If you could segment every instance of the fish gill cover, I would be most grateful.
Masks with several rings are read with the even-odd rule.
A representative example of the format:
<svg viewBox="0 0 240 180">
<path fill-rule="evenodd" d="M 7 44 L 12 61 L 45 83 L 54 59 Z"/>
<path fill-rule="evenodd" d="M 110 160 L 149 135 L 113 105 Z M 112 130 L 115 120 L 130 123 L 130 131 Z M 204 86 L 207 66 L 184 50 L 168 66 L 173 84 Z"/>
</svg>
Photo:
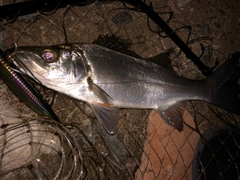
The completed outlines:
<svg viewBox="0 0 240 180">
<path fill-rule="evenodd" d="M 17 179 L 21 178 L 30 179 L 210 179 L 214 177 L 221 179 L 232 177 L 239 177 L 239 116 L 234 115 L 207 103 L 198 101 L 190 101 L 185 104 L 183 132 L 179 132 L 166 124 L 155 111 L 148 110 L 124 109 L 120 111 L 119 129 L 115 135 L 109 135 L 96 119 L 89 105 L 48 89 L 30 80 L 49 103 L 61 122 L 55 122 L 40 117 L 22 103 L 6 86 L 1 80 L 0 85 L 0 175 L 1 179 Z M 0 45 L 6 50 L 15 44 L 16 48 L 22 46 L 46 46 L 67 43 L 77 43 L 82 42 L 89 43 L 96 42 L 119 51 L 123 50 L 127 54 L 147 59 L 166 53 L 174 71 L 179 75 L 191 79 L 203 79 L 204 75 L 186 56 L 161 28 L 139 9 L 126 2 L 116 1 L 81 1 L 86 3 L 76 6 L 55 6 L 49 5 L 50 9 L 38 10 L 27 15 L 21 16 L 17 13 L 10 16 L 1 18 L 0 27 Z M 229 54 L 239 51 L 239 30 L 239 4 L 236 0 L 229 3 L 223 0 L 219 1 L 195 1 L 153 0 L 144 2 L 165 21 L 207 67 L 214 67 L 217 60 L 221 64 L 226 61 Z M 11 5 L 13 1 L 2 1 L 1 8 L 7 4 Z"/>
</svg>

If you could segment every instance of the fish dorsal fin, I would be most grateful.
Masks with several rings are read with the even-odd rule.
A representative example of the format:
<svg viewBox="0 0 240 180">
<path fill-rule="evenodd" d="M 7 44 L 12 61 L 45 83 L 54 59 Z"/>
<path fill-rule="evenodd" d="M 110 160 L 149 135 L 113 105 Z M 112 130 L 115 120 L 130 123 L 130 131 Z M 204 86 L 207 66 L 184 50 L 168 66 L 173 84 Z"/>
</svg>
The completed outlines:
<svg viewBox="0 0 240 180">
<path fill-rule="evenodd" d="M 96 103 L 91 103 L 90 105 L 98 120 L 101 125 L 106 129 L 109 134 L 115 134 L 118 128 L 119 114 L 119 108 L 112 105 Z"/>
<path fill-rule="evenodd" d="M 170 53 L 166 52 L 167 53 L 162 53 L 152 57 L 144 59 L 147 61 L 149 61 L 156 64 L 161 66 L 165 68 L 166 69 L 167 69 L 172 72 L 175 72 L 171 64 Z"/>
<path fill-rule="evenodd" d="M 94 83 L 90 77 L 87 80 L 89 86 L 89 90 L 93 92 L 103 103 L 107 104 L 111 104 L 113 103 L 113 99 L 100 87 Z"/>
<path fill-rule="evenodd" d="M 122 38 L 115 36 L 117 35 L 104 35 L 106 36 L 100 35 L 97 39 L 93 41 L 93 44 L 97 44 L 110 49 L 115 51 L 120 52 L 127 55 L 137 58 L 140 58 L 140 56 L 136 54 L 132 49 L 131 51 L 131 42 L 127 40 L 121 39 Z"/>
<path fill-rule="evenodd" d="M 167 108 L 163 109 L 156 109 L 157 113 L 161 115 L 169 125 L 174 127 L 175 128 L 179 131 L 182 131 L 183 127 L 183 114 L 184 110 L 183 105 L 182 103 L 177 103 Z"/>
</svg>

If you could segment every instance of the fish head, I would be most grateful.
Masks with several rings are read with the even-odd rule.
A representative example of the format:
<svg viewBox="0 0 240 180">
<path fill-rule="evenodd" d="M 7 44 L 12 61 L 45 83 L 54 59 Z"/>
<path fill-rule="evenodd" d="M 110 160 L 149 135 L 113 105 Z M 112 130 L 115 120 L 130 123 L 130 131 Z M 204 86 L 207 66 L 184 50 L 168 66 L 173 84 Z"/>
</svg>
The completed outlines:
<svg viewBox="0 0 240 180">
<path fill-rule="evenodd" d="M 82 81 L 87 78 L 88 71 L 86 69 L 86 63 L 83 57 L 83 53 L 77 49 L 74 45 L 54 45 L 56 46 L 39 47 L 41 46 L 25 47 L 18 47 L 14 49 L 7 50 L 6 53 L 9 54 L 9 57 L 22 73 L 26 74 L 40 83 L 50 88 L 55 89 L 54 87 L 58 86 L 62 88 L 68 86 L 78 83 Z"/>
</svg>

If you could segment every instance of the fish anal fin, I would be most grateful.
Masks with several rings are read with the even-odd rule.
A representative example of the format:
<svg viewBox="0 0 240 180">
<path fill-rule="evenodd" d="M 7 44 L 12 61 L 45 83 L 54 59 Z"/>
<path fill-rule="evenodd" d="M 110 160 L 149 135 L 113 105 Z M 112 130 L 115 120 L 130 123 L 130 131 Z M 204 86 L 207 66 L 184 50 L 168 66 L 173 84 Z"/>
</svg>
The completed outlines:
<svg viewBox="0 0 240 180">
<path fill-rule="evenodd" d="M 119 114 L 120 109 L 117 107 L 112 105 L 96 103 L 91 103 L 90 105 L 93 111 L 99 122 L 106 130 L 109 134 L 114 134 L 116 133 L 118 128 Z"/>
<path fill-rule="evenodd" d="M 182 131 L 183 129 L 183 119 L 184 107 L 182 103 L 177 103 L 167 108 L 161 109 L 156 109 L 157 113 L 171 126 L 175 128 L 179 131 Z"/>
</svg>

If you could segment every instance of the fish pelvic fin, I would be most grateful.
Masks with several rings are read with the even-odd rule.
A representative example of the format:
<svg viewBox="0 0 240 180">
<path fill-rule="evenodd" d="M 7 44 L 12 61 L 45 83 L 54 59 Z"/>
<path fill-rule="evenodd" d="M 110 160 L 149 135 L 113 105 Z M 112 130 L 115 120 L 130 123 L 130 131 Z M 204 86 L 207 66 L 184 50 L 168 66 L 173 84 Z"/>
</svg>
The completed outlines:
<svg viewBox="0 0 240 180">
<path fill-rule="evenodd" d="M 108 133 L 112 135 L 116 133 L 118 129 L 119 114 L 120 110 L 118 107 L 112 105 L 96 103 L 91 103 L 90 105 L 95 115 L 99 122 L 105 129 Z"/>
<path fill-rule="evenodd" d="M 240 103 L 239 88 L 238 83 L 240 71 L 240 52 L 239 52 L 232 54 L 227 61 L 220 66 L 215 72 L 209 75 L 206 79 L 210 88 L 209 98 L 210 98 L 209 102 L 223 109 L 228 111 L 228 112 L 240 115 Z"/>
<path fill-rule="evenodd" d="M 177 129 L 177 130 L 181 132 L 183 129 L 183 117 L 184 107 L 182 103 L 180 102 L 169 107 L 162 109 L 155 109 L 156 111 L 167 123 L 168 124 L 173 127 Z"/>
</svg>

